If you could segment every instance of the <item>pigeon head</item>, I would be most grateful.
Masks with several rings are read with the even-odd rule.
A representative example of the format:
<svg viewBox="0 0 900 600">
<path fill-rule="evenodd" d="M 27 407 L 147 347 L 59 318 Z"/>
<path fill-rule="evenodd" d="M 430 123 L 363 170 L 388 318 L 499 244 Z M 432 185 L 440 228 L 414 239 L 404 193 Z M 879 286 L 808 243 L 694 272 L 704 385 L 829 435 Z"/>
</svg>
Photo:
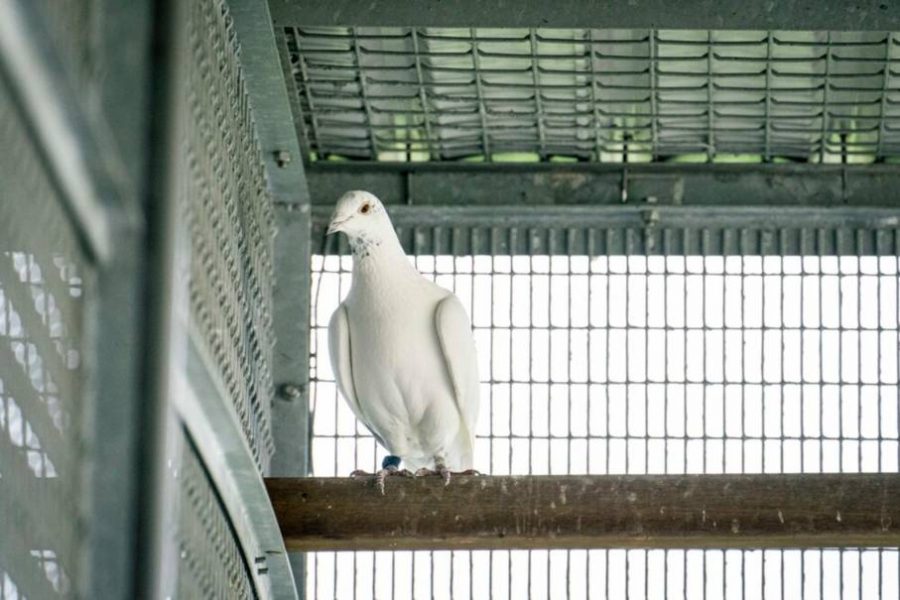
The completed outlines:
<svg viewBox="0 0 900 600">
<path fill-rule="evenodd" d="M 343 232 L 347 235 L 354 250 L 358 249 L 369 249 L 373 246 L 379 246 L 383 241 L 396 238 L 392 224 L 382 203 L 377 197 L 367 191 L 348 191 L 338 201 L 330 222 L 327 233 Z"/>
</svg>

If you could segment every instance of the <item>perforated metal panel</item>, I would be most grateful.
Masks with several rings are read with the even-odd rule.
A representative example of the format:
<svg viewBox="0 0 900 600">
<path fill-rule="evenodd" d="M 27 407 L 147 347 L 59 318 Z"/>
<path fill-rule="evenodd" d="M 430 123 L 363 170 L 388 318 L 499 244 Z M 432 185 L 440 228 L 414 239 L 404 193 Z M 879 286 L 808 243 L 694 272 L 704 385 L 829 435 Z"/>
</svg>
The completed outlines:
<svg viewBox="0 0 900 600">
<path fill-rule="evenodd" d="M 900 148 L 898 94 L 895 72 L 900 50 L 895 35 L 879 32 L 696 31 L 569 29 L 314 28 L 288 27 L 284 33 L 304 124 L 301 132 L 313 157 L 339 156 L 373 160 L 550 160 L 556 158 L 610 162 L 650 162 L 676 157 L 694 162 L 739 160 L 768 161 L 786 158 L 807 162 L 868 162 L 897 154 Z"/>
<path fill-rule="evenodd" d="M 88 410 L 84 393 L 87 304 L 96 298 L 95 273 L 86 256 L 44 161 L 11 101 L 8 90 L 0 78 L 0 136 L 5 150 L 0 153 L 0 358 L 0 570 L 0 598 L 43 598 L 68 597 L 80 590 L 86 536 L 84 475 L 87 468 L 83 454 L 84 420 Z"/>
<path fill-rule="evenodd" d="M 480 361 L 482 412 L 477 430 L 476 468 L 490 474 L 641 473 L 741 473 L 898 471 L 900 462 L 898 402 L 900 279 L 896 226 L 860 229 L 662 229 L 549 228 L 538 224 L 489 227 L 447 226 L 440 218 L 412 225 L 404 217 L 400 234 L 420 271 L 458 295 L 471 315 Z M 896 549 L 744 550 L 648 550 L 316 553 L 308 561 L 307 593 L 309 598 L 526 598 L 896 598 L 900 579 L 900 554 Z M 351 258 L 336 256 L 338 244 L 317 239 L 320 254 L 313 259 L 312 386 L 314 475 L 345 476 L 355 468 L 374 470 L 384 453 L 338 395 L 327 356 L 327 324 L 332 312 L 349 287 Z"/>
<path fill-rule="evenodd" d="M 178 472 L 179 490 L 179 510 L 177 540 L 179 559 L 177 598 L 229 599 L 244 600 L 257 597 L 234 531 L 219 499 L 213 483 L 204 469 L 201 459 L 185 433 Z"/>
<path fill-rule="evenodd" d="M 190 230 L 192 264 L 190 287 L 192 317 L 239 417 L 246 438 L 260 468 L 266 472 L 273 447 L 270 419 L 272 393 L 271 358 L 273 343 L 272 320 L 272 241 L 274 230 L 271 202 L 266 186 L 262 160 L 239 61 L 239 49 L 226 3 L 215 0 L 191 2 L 189 29 L 192 55 L 187 57 L 187 118 L 182 131 L 185 157 L 182 196 Z"/>
</svg>

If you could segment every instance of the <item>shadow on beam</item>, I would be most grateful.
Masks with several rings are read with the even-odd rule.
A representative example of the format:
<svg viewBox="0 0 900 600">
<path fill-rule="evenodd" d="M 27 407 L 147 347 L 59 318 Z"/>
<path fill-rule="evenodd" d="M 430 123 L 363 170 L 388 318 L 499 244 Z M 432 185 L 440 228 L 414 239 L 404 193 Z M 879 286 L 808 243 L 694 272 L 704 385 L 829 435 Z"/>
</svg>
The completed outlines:
<svg viewBox="0 0 900 600">
<path fill-rule="evenodd" d="M 375 490 L 372 479 L 328 478 L 270 479 L 266 482 L 287 548 L 294 551 L 347 550 L 595 548 L 733 548 L 878 547 L 900 546 L 900 474 L 808 474 L 804 475 L 736 475 L 455 477 L 446 488 L 438 478 L 388 478 L 384 497 Z"/>
</svg>

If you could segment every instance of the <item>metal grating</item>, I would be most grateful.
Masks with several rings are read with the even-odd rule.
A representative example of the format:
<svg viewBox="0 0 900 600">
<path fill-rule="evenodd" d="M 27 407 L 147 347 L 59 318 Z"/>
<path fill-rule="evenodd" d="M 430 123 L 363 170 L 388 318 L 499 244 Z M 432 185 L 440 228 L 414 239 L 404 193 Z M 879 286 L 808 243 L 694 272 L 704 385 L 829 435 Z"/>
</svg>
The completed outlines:
<svg viewBox="0 0 900 600">
<path fill-rule="evenodd" d="M 180 465 L 178 470 L 179 496 L 178 528 L 176 537 L 179 560 L 177 598 L 184 598 L 218 600 L 223 599 L 247 600 L 257 598 L 240 546 L 211 480 L 205 470 L 195 448 L 184 433 Z"/>
<path fill-rule="evenodd" d="M 261 154 L 239 61 L 239 49 L 230 13 L 222 0 L 207 0 L 191 4 L 189 29 L 191 52 L 187 76 L 189 118 L 183 130 L 186 172 L 181 191 L 190 229 L 192 257 L 190 291 L 193 319 L 238 414 L 245 435 L 256 461 L 265 473 L 273 447 L 270 418 L 272 391 L 271 362 L 274 339 L 272 328 L 273 242 L 274 222 Z"/>
<path fill-rule="evenodd" d="M 477 436 L 476 467 L 488 473 L 705 473 L 898 471 L 900 459 L 898 400 L 900 283 L 899 230 L 805 230 L 727 231 L 680 229 L 662 231 L 657 246 L 643 245 L 646 229 L 555 230 L 542 227 L 461 228 L 424 223 L 400 231 L 420 271 L 458 293 L 473 319 L 482 377 L 482 413 Z M 900 593 L 900 553 L 895 549 L 797 550 L 667 550 L 321 553 L 309 555 L 306 592 L 310 598 L 841 598 L 896 598 Z M 329 316 L 349 288 L 351 260 L 330 240 L 313 260 L 313 302 L 311 330 L 312 470 L 316 476 L 344 476 L 357 467 L 372 471 L 383 453 L 337 395 L 326 353 Z M 571 253 L 548 256 L 547 248 L 568 248 Z M 879 243 L 874 249 L 863 242 L 874 232 Z M 475 249 L 474 256 L 454 249 Z"/>
<path fill-rule="evenodd" d="M 0 599 L 67 597 L 79 593 L 82 582 L 81 564 L 86 535 L 83 476 L 87 467 L 83 458 L 84 433 L 81 428 L 87 409 L 83 387 L 84 369 L 86 302 L 96 296 L 95 272 L 86 257 L 42 157 L 15 109 L 4 82 L 0 78 L 0 138 L 10 151 L 0 152 L 0 288 L 0 516 Z"/>
<path fill-rule="evenodd" d="M 340 157 L 380 161 L 469 160 L 584 160 L 604 162 L 707 161 L 775 162 L 779 161 L 867 163 L 897 155 L 900 146 L 899 38 L 884 32 L 700 31 L 569 29 L 315 28 L 286 27 L 287 50 L 302 115 L 301 136 L 313 159 Z"/>
</svg>

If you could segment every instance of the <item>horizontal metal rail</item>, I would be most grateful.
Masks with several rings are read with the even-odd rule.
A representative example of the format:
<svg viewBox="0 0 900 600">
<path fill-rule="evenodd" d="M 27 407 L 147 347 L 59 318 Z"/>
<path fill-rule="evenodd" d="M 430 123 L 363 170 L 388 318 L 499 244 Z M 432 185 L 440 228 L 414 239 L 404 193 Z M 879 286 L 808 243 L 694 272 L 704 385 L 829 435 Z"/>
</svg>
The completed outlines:
<svg viewBox="0 0 900 600">
<path fill-rule="evenodd" d="M 882 0 L 863 0 L 850 3 L 840 0 L 783 0 L 775 3 L 765 0 L 699 0 L 675 3 L 662 0 L 641 0 L 629 2 L 594 2 L 587 0 L 562 0 L 552 3 L 530 0 L 518 2 L 484 2 L 480 0 L 447 0 L 423 3 L 413 0 L 392 0 L 368 3 L 344 0 L 268 0 L 276 25 L 330 26 L 515 27 L 594 27 L 630 29 L 660 28 L 677 29 L 814 30 L 900 30 L 900 5 Z"/>
<path fill-rule="evenodd" d="M 463 205 L 494 206 L 507 204 L 526 205 L 644 205 L 696 206 L 729 208 L 739 206 L 796 207 L 900 207 L 900 165 L 843 166 L 839 165 L 669 164 L 624 165 L 620 164 L 472 164 L 315 162 L 307 167 L 307 178 L 313 205 L 331 205 L 348 189 L 366 189 L 390 204 L 457 206 Z"/>
<path fill-rule="evenodd" d="M 783 475 L 507 476 L 457 476 L 445 487 L 439 478 L 388 478 L 385 496 L 378 493 L 371 478 L 318 478 L 270 479 L 266 482 L 287 548 L 294 551 L 358 550 L 594 548 L 756 548 L 881 547 L 900 546 L 900 474 L 793 474 Z"/>
</svg>

